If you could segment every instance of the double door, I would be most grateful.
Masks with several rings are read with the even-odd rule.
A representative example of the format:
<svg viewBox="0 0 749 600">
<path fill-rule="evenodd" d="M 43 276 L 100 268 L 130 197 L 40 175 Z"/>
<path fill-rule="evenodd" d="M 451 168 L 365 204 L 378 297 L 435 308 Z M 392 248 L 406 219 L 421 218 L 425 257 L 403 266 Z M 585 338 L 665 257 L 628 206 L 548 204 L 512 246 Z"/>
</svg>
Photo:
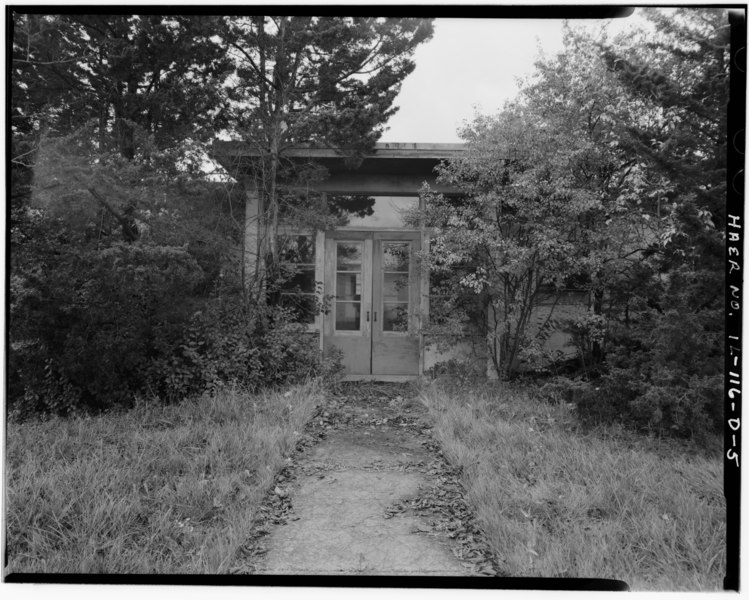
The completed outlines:
<svg viewBox="0 0 749 600">
<path fill-rule="evenodd" d="M 346 373 L 352 375 L 417 375 L 419 370 L 419 271 L 416 258 L 420 245 L 419 232 L 369 232 L 335 231 L 327 234 L 325 253 L 325 294 L 331 302 L 323 323 L 323 344 L 326 352 L 335 347 L 341 350 Z"/>
</svg>

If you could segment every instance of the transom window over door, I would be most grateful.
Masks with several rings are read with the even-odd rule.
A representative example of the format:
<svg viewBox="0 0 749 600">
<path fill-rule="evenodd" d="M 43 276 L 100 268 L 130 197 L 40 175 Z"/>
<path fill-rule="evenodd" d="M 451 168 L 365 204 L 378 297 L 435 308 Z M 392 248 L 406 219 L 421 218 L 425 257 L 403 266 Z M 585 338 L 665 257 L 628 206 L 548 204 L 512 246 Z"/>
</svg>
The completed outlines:
<svg viewBox="0 0 749 600">
<path fill-rule="evenodd" d="M 408 222 L 419 205 L 419 196 L 373 196 L 353 195 L 349 196 L 337 195 L 330 195 L 328 199 L 330 209 L 335 214 L 339 215 L 341 221 L 338 227 L 349 229 L 397 229 L 409 226 Z"/>
</svg>

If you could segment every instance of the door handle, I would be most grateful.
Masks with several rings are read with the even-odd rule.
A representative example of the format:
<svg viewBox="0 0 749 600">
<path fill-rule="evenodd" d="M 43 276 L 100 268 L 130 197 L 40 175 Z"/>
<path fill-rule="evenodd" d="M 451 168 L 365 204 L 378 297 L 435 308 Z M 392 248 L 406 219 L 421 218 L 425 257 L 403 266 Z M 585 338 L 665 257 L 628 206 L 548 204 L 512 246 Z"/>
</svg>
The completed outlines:
<svg viewBox="0 0 749 600">
<path fill-rule="evenodd" d="M 369 322 L 370 318 L 370 313 L 368 310 L 366 313 L 366 322 Z"/>
<path fill-rule="evenodd" d="M 377 320 L 377 313 L 375 310 L 373 317 L 373 321 L 376 322 Z"/>
</svg>

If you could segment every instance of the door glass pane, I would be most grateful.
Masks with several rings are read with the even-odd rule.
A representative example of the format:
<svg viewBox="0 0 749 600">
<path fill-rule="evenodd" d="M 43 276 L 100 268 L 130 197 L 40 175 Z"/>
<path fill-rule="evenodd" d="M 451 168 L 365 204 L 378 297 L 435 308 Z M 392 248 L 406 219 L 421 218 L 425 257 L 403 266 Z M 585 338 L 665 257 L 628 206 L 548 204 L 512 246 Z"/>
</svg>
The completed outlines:
<svg viewBox="0 0 749 600">
<path fill-rule="evenodd" d="M 384 273 L 384 277 L 383 298 L 385 302 L 392 301 L 408 302 L 409 298 L 408 279 L 407 273 Z"/>
<path fill-rule="evenodd" d="M 336 248 L 336 302 L 335 329 L 341 331 L 359 331 L 361 326 L 362 262 L 363 242 L 338 242 Z"/>
<path fill-rule="evenodd" d="M 362 243 L 342 242 L 337 243 L 337 265 L 336 269 L 339 271 L 360 271 L 361 269 Z"/>
<path fill-rule="evenodd" d="M 409 297 L 409 286 L 410 242 L 393 242 L 382 242 L 382 288 L 383 312 L 382 325 L 383 331 L 408 332 Z"/>
<path fill-rule="evenodd" d="M 383 331 L 393 331 L 404 332 L 408 331 L 408 303 L 401 303 L 385 302 L 383 314 Z"/>
<path fill-rule="evenodd" d="M 361 314 L 359 302 L 346 302 L 336 301 L 336 330 L 358 331 L 360 328 Z"/>
<path fill-rule="evenodd" d="M 360 273 L 350 273 L 346 272 L 342 273 L 338 272 L 337 275 L 336 298 L 340 300 L 350 300 L 361 301 L 361 277 Z"/>
<path fill-rule="evenodd" d="M 409 268 L 409 259 L 410 243 L 406 242 L 383 242 L 383 271 L 391 271 L 408 272 Z"/>
</svg>

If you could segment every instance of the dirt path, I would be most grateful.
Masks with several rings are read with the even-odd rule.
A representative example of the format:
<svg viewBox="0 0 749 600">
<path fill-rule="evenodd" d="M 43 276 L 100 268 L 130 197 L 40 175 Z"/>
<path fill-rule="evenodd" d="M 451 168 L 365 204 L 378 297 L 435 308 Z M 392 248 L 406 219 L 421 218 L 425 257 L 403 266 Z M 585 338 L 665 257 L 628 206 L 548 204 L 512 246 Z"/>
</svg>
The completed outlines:
<svg viewBox="0 0 749 600">
<path fill-rule="evenodd" d="M 463 498 L 462 489 L 431 438 L 424 408 L 410 397 L 411 387 L 392 384 L 349 384 L 329 398 L 277 480 L 276 487 L 266 499 L 253 533 L 234 572 L 275 574 L 448 575 L 449 576 L 497 575 L 497 566 L 483 542 Z"/>
</svg>

